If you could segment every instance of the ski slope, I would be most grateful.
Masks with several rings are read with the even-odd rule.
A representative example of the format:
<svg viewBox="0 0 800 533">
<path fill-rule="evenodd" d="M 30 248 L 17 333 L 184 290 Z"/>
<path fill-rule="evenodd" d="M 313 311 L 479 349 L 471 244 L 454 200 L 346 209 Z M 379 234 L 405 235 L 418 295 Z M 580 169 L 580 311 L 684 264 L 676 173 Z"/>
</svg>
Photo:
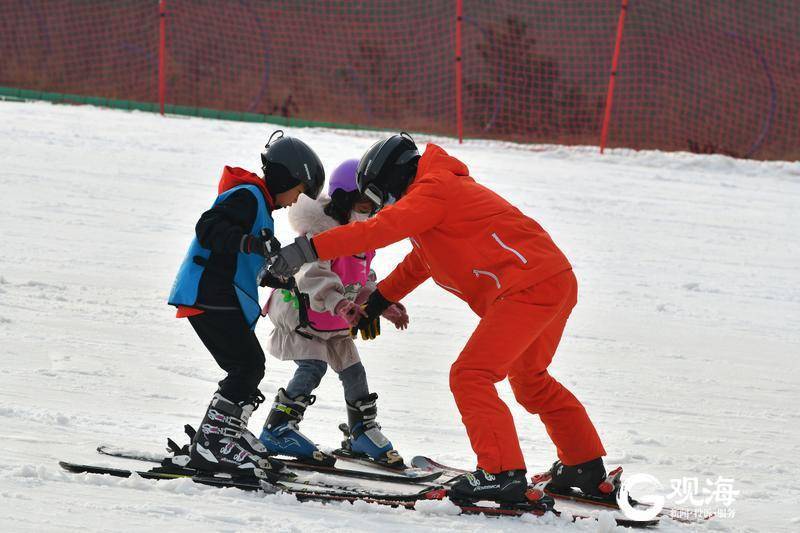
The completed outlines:
<svg viewBox="0 0 800 533">
<path fill-rule="evenodd" d="M 37 103 L 0 102 L 0 441 L 0 531 L 276 531 L 280 532 L 535 531 L 610 531 L 603 522 L 573 524 L 557 518 L 496 519 L 452 516 L 446 504 L 430 504 L 422 513 L 360 505 L 300 504 L 285 496 L 266 496 L 197 486 L 187 481 L 158 482 L 69 475 L 59 471 L 58 460 L 131 467 L 132 463 L 99 456 L 93 450 L 102 442 L 158 454 L 167 436 L 181 437 L 183 423 L 197 424 L 222 373 L 185 321 L 177 320 L 165 300 L 200 213 L 213 201 L 220 172 L 225 163 L 255 169 L 271 126 Z M 733 479 L 735 516 L 691 527 L 664 520 L 659 531 L 800 531 L 800 274 L 800 164 L 739 161 L 726 157 L 617 150 L 600 157 L 594 148 L 532 147 L 492 142 L 436 140 L 470 167 L 471 174 L 540 222 L 572 261 L 580 284 L 579 300 L 551 370 L 584 402 L 606 444 L 609 465 L 623 464 L 628 474 L 647 472 L 669 487 L 672 479 Z M 399 451 L 408 458 L 420 452 L 447 463 L 472 467 L 475 461 L 448 386 L 448 370 L 478 320 L 465 304 L 428 281 L 406 299 L 412 326 L 402 333 L 386 327 L 379 340 L 359 343 L 372 390 L 379 393 L 379 421 Z M 346 418 L 339 379 L 328 373 L 302 426 L 305 432 L 331 448 L 341 439 L 336 425 Z M 329 169 L 345 158 L 358 157 L 381 135 L 371 132 L 299 129 L 288 131 L 312 145 Z M 540 422 L 517 406 L 506 383 L 498 387 L 514 413 L 530 472 L 548 467 L 556 454 Z M 269 398 L 286 383 L 295 366 L 269 357 L 262 390 Z M 375 266 L 380 278 L 411 248 L 401 242 L 378 253 Z M 291 240 L 285 212 L 275 214 L 280 240 Z M 250 421 L 255 431 L 263 422 L 267 409 L 263 406 Z M 266 337 L 270 322 L 261 321 L 256 334 Z"/>
</svg>

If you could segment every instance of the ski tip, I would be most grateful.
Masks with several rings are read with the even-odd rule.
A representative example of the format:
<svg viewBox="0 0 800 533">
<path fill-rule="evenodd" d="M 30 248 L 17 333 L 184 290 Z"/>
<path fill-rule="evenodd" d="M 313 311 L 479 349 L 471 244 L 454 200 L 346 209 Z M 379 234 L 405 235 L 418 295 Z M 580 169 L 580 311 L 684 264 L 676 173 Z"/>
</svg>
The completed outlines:
<svg viewBox="0 0 800 533">
<path fill-rule="evenodd" d="M 619 517 L 615 519 L 617 526 L 631 528 L 645 528 L 657 526 L 661 521 L 657 518 L 646 520 L 639 520 L 623 518 Z"/>
<path fill-rule="evenodd" d="M 63 469 L 75 473 L 81 473 L 87 470 L 81 465 L 64 461 L 59 461 L 59 466 Z"/>
<path fill-rule="evenodd" d="M 439 478 L 444 473 L 440 471 L 432 472 L 419 472 L 412 470 L 407 470 L 399 472 L 404 475 L 403 477 L 420 482 L 427 482 L 435 480 Z"/>
<path fill-rule="evenodd" d="M 429 479 L 436 479 L 442 476 L 446 471 L 448 470 L 437 464 L 427 457 L 421 456 L 414 456 L 410 461 L 410 468 L 418 472 L 420 476 L 435 476 Z"/>
<path fill-rule="evenodd" d="M 433 470 L 435 469 L 432 464 L 430 459 L 424 456 L 418 456 L 413 457 L 410 462 L 411 466 L 417 468 L 425 470 Z"/>
<path fill-rule="evenodd" d="M 111 445 L 101 444 L 96 447 L 96 451 L 101 454 L 105 455 L 114 456 L 123 453 L 122 449 L 118 447 Z"/>
<path fill-rule="evenodd" d="M 447 472 L 455 474 L 460 474 L 465 473 L 468 471 L 463 469 L 454 467 L 440 463 L 428 457 L 419 455 L 413 457 L 410 462 L 411 466 L 417 469 L 432 472 Z"/>
</svg>

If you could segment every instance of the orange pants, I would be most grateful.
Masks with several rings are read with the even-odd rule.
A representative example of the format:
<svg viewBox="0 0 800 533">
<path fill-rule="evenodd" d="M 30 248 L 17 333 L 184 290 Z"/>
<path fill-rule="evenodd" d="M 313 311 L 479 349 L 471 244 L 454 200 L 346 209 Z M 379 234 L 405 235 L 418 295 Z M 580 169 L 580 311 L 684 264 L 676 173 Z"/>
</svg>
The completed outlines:
<svg viewBox="0 0 800 533">
<path fill-rule="evenodd" d="M 525 465 L 513 419 L 507 405 L 499 398 L 494 384 L 508 377 L 516 399 L 528 412 L 539 415 L 551 439 L 556 446 L 559 459 L 565 464 L 574 465 L 605 455 L 604 447 L 582 404 L 563 386 L 547 372 L 572 309 L 577 301 L 577 280 L 570 269 L 532 287 L 497 300 L 486 313 L 451 369 L 450 386 L 478 461 L 478 467 L 492 473 L 512 469 L 524 469 Z"/>
</svg>

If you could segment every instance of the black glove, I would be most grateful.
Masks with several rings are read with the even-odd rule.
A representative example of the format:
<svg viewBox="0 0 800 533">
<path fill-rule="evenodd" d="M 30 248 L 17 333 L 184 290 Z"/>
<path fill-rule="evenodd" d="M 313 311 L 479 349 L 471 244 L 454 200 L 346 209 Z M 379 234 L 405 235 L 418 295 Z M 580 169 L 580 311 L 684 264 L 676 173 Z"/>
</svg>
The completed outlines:
<svg viewBox="0 0 800 533">
<path fill-rule="evenodd" d="M 365 315 L 359 322 L 355 329 L 361 332 L 362 339 L 369 340 L 373 339 L 380 334 L 380 315 L 393 303 L 389 301 L 376 289 L 369 296 L 363 308 Z"/>
<path fill-rule="evenodd" d="M 250 234 L 245 234 L 240 243 L 240 252 L 248 254 L 255 253 L 267 258 L 273 256 L 281 249 L 281 245 L 277 238 L 275 238 L 270 230 L 263 228 L 260 237 L 256 237 Z"/>
<path fill-rule="evenodd" d="M 357 326 L 351 328 L 350 333 L 351 337 L 355 339 L 360 331 L 363 340 L 373 340 L 380 335 L 381 330 L 380 325 L 380 317 L 365 323 L 363 318 Z"/>
<path fill-rule="evenodd" d="M 364 306 L 365 320 L 372 320 L 380 316 L 393 302 L 387 300 L 376 288 L 369 296 L 366 301 Z"/>
<path fill-rule="evenodd" d="M 284 247 L 276 254 L 273 262 L 268 268 L 269 273 L 279 278 L 289 278 L 299 271 L 302 266 L 306 263 L 317 261 L 318 256 L 310 240 L 304 236 L 295 238 L 294 243 Z"/>
<path fill-rule="evenodd" d="M 279 289 L 293 290 L 294 286 L 293 278 L 279 278 L 273 275 L 268 270 L 266 266 L 259 272 L 257 280 L 260 287 L 269 287 Z"/>
</svg>

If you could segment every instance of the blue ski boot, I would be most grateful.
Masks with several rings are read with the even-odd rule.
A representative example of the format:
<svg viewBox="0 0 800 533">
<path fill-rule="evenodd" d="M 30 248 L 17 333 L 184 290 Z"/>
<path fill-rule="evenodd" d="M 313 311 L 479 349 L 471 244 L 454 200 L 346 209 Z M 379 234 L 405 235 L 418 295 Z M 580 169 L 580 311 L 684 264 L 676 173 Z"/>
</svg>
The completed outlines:
<svg viewBox="0 0 800 533">
<path fill-rule="evenodd" d="M 333 466 L 336 460 L 332 455 L 322 452 L 310 439 L 300 432 L 298 425 L 303 418 L 306 408 L 314 403 L 317 398 L 313 395 L 289 398 L 282 387 L 278 392 L 259 439 L 271 454 L 293 456 L 306 463 L 327 466 Z"/>
<path fill-rule="evenodd" d="M 345 438 L 342 442 L 342 448 L 336 452 L 345 457 L 361 458 L 383 466 L 398 470 L 406 469 L 403 459 L 393 447 L 392 443 L 381 433 L 381 427 L 376 421 L 377 412 L 376 401 L 378 397 L 376 393 L 372 393 L 352 404 L 347 402 L 348 424 L 342 424 L 338 427 L 343 431 Z"/>
</svg>

